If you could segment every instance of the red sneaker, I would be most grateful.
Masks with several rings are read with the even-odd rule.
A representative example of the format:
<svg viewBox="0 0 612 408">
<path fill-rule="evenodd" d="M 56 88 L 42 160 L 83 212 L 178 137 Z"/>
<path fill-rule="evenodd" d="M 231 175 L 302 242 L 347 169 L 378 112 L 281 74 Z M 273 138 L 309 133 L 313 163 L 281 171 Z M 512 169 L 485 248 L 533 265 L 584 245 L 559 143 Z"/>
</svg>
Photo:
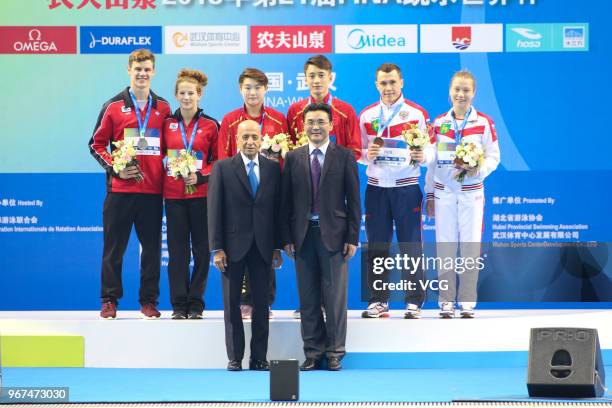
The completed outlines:
<svg viewBox="0 0 612 408">
<path fill-rule="evenodd" d="M 141 306 L 141 311 L 140 309 L 142 319 L 156 319 L 160 318 L 161 314 L 157 309 L 155 305 L 153 304 L 145 304 Z"/>
<path fill-rule="evenodd" d="M 102 304 L 102 306 L 100 314 L 100 318 L 107 319 L 115 319 L 116 317 L 116 305 L 112 302 L 106 302 Z"/>
</svg>

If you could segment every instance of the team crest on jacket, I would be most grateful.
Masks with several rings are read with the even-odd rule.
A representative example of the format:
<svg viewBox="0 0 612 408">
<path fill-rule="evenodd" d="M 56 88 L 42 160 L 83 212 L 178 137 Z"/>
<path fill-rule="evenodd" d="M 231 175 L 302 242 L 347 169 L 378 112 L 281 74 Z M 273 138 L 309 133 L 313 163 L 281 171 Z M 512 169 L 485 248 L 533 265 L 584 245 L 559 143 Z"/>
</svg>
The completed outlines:
<svg viewBox="0 0 612 408">
<path fill-rule="evenodd" d="M 400 119 L 404 121 L 409 117 L 409 112 L 405 111 L 400 111 L 399 114 L 398 113 Z"/>
<path fill-rule="evenodd" d="M 170 124 L 169 125 L 169 129 L 173 131 L 176 131 L 178 128 L 178 123 L 172 123 Z"/>
<path fill-rule="evenodd" d="M 372 128 L 374 132 L 378 132 L 379 130 L 380 123 L 380 119 L 378 118 L 374 120 L 371 123 Z"/>
<path fill-rule="evenodd" d="M 131 112 L 131 108 L 127 106 L 123 106 L 121 109 L 121 110 L 123 113 L 127 113 Z"/>
<path fill-rule="evenodd" d="M 440 132 L 441 134 L 445 134 L 449 132 L 450 128 L 450 124 L 448 123 L 443 123 L 445 124 L 441 124 L 440 128 Z"/>
</svg>

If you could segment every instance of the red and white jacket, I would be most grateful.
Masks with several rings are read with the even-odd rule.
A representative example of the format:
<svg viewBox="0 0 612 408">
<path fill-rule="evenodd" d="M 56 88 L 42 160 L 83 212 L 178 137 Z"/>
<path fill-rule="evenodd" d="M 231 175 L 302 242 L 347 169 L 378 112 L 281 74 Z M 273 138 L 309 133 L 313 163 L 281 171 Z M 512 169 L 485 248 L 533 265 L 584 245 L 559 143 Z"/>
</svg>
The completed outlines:
<svg viewBox="0 0 612 408">
<path fill-rule="evenodd" d="M 129 93 L 129 87 L 103 104 L 93 134 L 89 142 L 90 153 L 106 171 L 107 192 L 162 194 L 163 167 L 160 140 L 164 121 L 171 113 L 170 106 L 166 100 L 151 92 L 152 100 L 152 106 L 145 135 L 148 147 L 143 150 L 137 148 L 137 159 L 145 178 L 140 183 L 134 179 L 122 179 L 113 171 L 111 152 L 115 149 L 112 142 L 128 139 L 134 144 L 138 143 L 139 135 L 138 122 L 132 100 Z M 141 110 L 140 115 L 144 119 L 147 109 L 147 105 Z"/>
<path fill-rule="evenodd" d="M 185 129 L 187 143 L 189 143 L 193 129 L 197 122 L 197 129 L 191 151 L 197 156 L 197 191 L 189 195 L 184 194 L 185 184 L 182 178 L 176 179 L 168 174 L 167 161 L 163 186 L 163 194 L 165 199 L 186 199 L 207 197 L 208 177 L 217 158 L 219 127 L 219 123 L 213 118 L 204 114 L 200 108 L 196 115 L 187 125 Z M 162 148 L 165 158 L 174 157 L 181 149 L 187 149 L 184 144 L 179 126 L 179 122 L 183 120 L 179 109 L 171 116 L 167 118 L 164 124 L 162 140 Z"/>
<path fill-rule="evenodd" d="M 225 115 L 222 121 L 219 134 L 218 147 L 218 159 L 221 160 L 226 158 L 235 156 L 237 152 L 236 140 L 237 128 L 240 123 L 246 120 L 253 120 L 262 125 L 262 136 L 268 135 L 271 136 L 282 133 L 288 133 L 287 121 L 282 113 L 269 107 L 263 106 L 264 113 L 257 117 L 251 117 L 246 111 L 244 107 L 235 110 Z"/>
<path fill-rule="evenodd" d="M 433 199 L 435 189 L 453 192 L 482 190 L 484 179 L 496 169 L 500 162 L 500 150 L 494 123 L 491 118 L 472 107 L 462 134 L 462 139 L 475 144 L 483 149 L 485 158 L 484 164 L 475 176 L 466 176 L 462 184 L 454 178 L 459 171 L 452 163 L 443 163 L 440 159 L 439 149 L 443 150 L 454 147 L 453 144 L 461 142 L 456 140 L 454 119 L 452 115 L 452 109 L 436 118 L 433 124 L 433 129 L 436 145 L 436 156 L 428 168 L 425 191 L 427 199 Z M 461 126 L 462 121 L 457 119 L 457 126 Z"/>
<path fill-rule="evenodd" d="M 352 150 L 357 161 L 361 154 L 361 141 L 359 129 L 359 123 L 354 108 L 349 104 L 339 99 L 328 94 L 323 101 L 332 107 L 332 117 L 333 127 L 329 137 L 331 141 Z M 287 119 L 289 126 L 289 131 L 294 142 L 296 141 L 296 134 L 304 131 L 303 113 L 306 107 L 313 102 L 312 98 L 308 97 L 291 105 L 288 110 Z"/>
<path fill-rule="evenodd" d="M 410 129 L 412 125 L 416 125 L 424 133 L 429 132 L 429 116 L 425 109 L 401 96 L 393 105 L 387 106 L 380 101 L 365 108 L 361 113 L 359 119 L 361 134 L 361 143 L 363 147 L 360 163 L 367 165 L 366 173 L 369 185 L 390 188 L 419 184 L 420 166 L 412 166 L 408 160 L 404 166 L 388 166 L 374 163 L 367 158 L 367 148 L 377 136 L 399 140 L 403 140 L 402 134 L 404 130 Z M 431 144 L 424 149 L 425 161 L 421 166 L 426 166 L 433 160 L 435 155 L 432 137 Z M 398 112 L 384 131 L 380 133 L 381 113 L 381 107 L 384 120 L 388 120 L 392 113 L 400 105 Z"/>
</svg>

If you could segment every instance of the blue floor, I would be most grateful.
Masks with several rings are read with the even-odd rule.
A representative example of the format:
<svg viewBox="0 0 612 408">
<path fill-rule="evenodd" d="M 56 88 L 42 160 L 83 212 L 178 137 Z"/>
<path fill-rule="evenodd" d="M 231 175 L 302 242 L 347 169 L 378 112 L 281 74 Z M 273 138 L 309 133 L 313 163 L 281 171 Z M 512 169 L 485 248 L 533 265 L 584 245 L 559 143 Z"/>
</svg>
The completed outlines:
<svg viewBox="0 0 612 408">
<path fill-rule="evenodd" d="M 3 373 L 3 387 L 69 387 L 70 402 L 178 402 L 211 401 L 261 402 L 269 401 L 269 374 L 265 372 L 229 372 L 223 370 L 171 369 L 110 369 L 88 368 L 4 368 Z M 400 402 L 470 400 L 513 400 L 527 398 L 526 367 L 503 368 L 369 369 L 345 369 L 339 372 L 317 371 L 300 374 L 300 402 Z M 608 387 L 612 386 L 609 375 L 607 383 Z M 612 367 L 606 367 L 608 372 L 612 373 Z"/>
</svg>

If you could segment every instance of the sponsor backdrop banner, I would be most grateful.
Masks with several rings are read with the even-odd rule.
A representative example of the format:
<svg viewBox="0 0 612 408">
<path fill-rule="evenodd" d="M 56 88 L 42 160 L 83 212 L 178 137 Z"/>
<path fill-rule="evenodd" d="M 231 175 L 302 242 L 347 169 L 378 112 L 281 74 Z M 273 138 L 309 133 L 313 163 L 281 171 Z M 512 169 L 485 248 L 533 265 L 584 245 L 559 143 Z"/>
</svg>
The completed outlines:
<svg viewBox="0 0 612 408">
<path fill-rule="evenodd" d="M 373 72 L 383 62 L 395 62 L 404 70 L 404 96 L 426 108 L 432 118 L 449 110 L 448 83 L 455 70 L 468 69 L 477 76 L 476 108 L 492 117 L 496 124 L 502 156 L 500 168 L 487 179 L 483 239 L 489 246 L 510 246 L 528 242 L 540 245 L 612 241 L 612 221 L 608 216 L 612 167 L 609 151 L 597 140 L 609 131 L 608 101 L 612 83 L 607 61 L 612 50 L 606 29 L 612 6 L 602 1 L 542 0 L 373 1 L 367 0 L 3 0 L 0 4 L 0 48 L 2 148 L 0 158 L 0 310 L 98 309 L 102 244 L 102 205 L 105 194 L 104 175 L 86 147 L 102 103 L 127 85 L 127 53 L 138 47 L 150 48 L 159 55 L 153 89 L 177 107 L 173 92 L 176 73 L 185 66 L 203 70 L 210 78 L 202 103 L 205 112 L 218 119 L 241 104 L 237 83 L 240 71 L 249 65 L 266 71 L 271 81 L 265 104 L 282 111 L 308 94 L 302 69 L 307 56 L 325 52 L 334 63 L 333 95 L 352 104 L 358 112 L 378 99 Z M 478 289 L 481 300 L 531 302 L 527 307 L 548 307 L 544 301 L 612 301 L 608 245 L 597 245 L 575 251 L 531 252 L 495 251 Z M 133 236 L 123 262 L 125 293 L 120 309 L 137 309 L 139 245 Z M 275 309 L 289 309 L 298 306 L 294 266 L 288 259 L 278 274 L 278 294 Z M 359 254 L 350 263 L 349 308 L 362 308 Z M 208 309 L 221 309 L 219 272 L 211 268 L 206 300 Z M 164 232 L 160 307 L 170 309 L 166 272 L 168 255 Z M 424 240 L 433 241 L 434 221 L 423 216 Z M 563 269 L 570 254 L 573 263 L 570 273 Z M 594 287 L 598 290 L 576 290 L 576 286 Z M 541 282 L 555 282 L 546 289 Z"/>
</svg>

